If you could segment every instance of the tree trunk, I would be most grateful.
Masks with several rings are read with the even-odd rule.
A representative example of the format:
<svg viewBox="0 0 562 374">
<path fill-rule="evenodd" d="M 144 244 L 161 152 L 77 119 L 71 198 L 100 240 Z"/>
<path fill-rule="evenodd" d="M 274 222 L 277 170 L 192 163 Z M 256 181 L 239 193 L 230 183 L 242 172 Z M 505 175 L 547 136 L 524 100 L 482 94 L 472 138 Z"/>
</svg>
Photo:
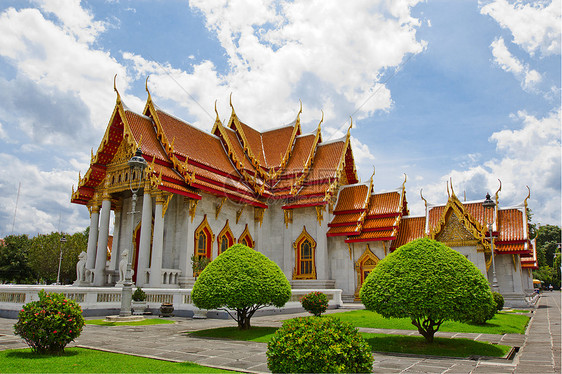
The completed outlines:
<svg viewBox="0 0 562 374">
<path fill-rule="evenodd" d="M 418 332 L 426 339 L 426 343 L 430 344 L 434 342 L 434 335 L 442 324 L 443 320 L 437 321 L 436 322 L 429 318 L 424 319 L 424 320 L 412 318 L 412 324 L 418 328 Z"/>
<path fill-rule="evenodd" d="M 245 309 L 238 309 L 237 311 L 237 315 L 238 329 L 241 330 L 246 330 L 250 329 L 251 325 L 250 324 L 250 320 L 251 316 L 248 315 L 247 310 L 247 309 L 243 308 Z"/>
</svg>

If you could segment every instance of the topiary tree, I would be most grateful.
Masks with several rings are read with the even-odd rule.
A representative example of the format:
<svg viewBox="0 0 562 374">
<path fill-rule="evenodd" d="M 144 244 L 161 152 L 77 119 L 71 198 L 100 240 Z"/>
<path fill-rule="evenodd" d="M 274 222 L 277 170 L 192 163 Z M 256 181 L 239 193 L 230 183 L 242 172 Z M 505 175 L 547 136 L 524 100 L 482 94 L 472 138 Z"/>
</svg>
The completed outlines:
<svg viewBox="0 0 562 374">
<path fill-rule="evenodd" d="M 257 310 L 272 305 L 280 308 L 290 299 L 291 293 L 290 284 L 279 266 L 262 254 L 242 244 L 235 244 L 225 251 L 208 265 L 197 278 L 192 291 L 192 299 L 195 306 L 202 309 L 214 309 L 225 310 L 238 324 L 238 329 L 249 329 L 251 318 Z"/>
<path fill-rule="evenodd" d="M 302 317 L 286 321 L 280 329 L 278 329 L 268 344 L 267 356 L 268 360 L 268 368 L 274 373 L 370 373 L 372 369 L 373 359 L 370 347 L 359 333 L 357 329 L 350 324 L 336 318 L 318 317 Z"/>
<path fill-rule="evenodd" d="M 395 317 L 400 318 L 409 317 L 429 344 L 433 341 L 434 335 L 445 319 L 464 322 L 481 321 L 494 315 L 495 303 L 488 283 L 478 268 L 461 254 L 434 240 L 423 238 L 411 242 L 399 248 L 382 260 L 369 275 L 361 288 L 360 297 L 367 309 L 375 311 L 387 318 Z"/>
<path fill-rule="evenodd" d="M 496 307 L 496 311 L 499 312 L 503 309 L 504 303 L 504 299 L 502 295 L 498 292 L 492 292 L 494 300 Z"/>
<path fill-rule="evenodd" d="M 323 293 L 318 291 L 313 291 L 303 296 L 300 301 L 303 308 L 308 312 L 312 314 L 317 317 L 321 316 L 321 314 L 325 312 L 328 306 L 328 300 L 327 296 Z"/>
<path fill-rule="evenodd" d="M 17 323 L 14 326 L 14 333 L 22 337 L 35 353 L 46 353 L 57 354 L 64 351 L 65 346 L 79 336 L 83 328 L 84 322 L 80 305 L 74 301 L 66 299 L 63 294 L 51 293 L 46 293 L 43 289 L 39 293 L 39 300 L 25 304 L 19 314 Z"/>
</svg>

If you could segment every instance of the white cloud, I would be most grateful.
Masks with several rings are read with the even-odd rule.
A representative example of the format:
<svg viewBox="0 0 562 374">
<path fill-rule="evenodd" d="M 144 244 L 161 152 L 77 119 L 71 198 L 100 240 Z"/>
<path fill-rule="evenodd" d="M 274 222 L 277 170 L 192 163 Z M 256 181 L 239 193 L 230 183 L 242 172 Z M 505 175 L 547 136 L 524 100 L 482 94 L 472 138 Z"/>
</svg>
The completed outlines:
<svg viewBox="0 0 562 374">
<path fill-rule="evenodd" d="M 218 1 L 191 1 L 190 6 L 201 11 L 205 17 L 208 29 L 215 33 L 225 51 L 230 69 L 224 74 L 219 73 L 211 61 L 203 61 L 193 67 L 194 71 L 189 73 L 147 60 L 140 56 L 125 52 L 123 58 L 130 60 L 139 75 L 151 75 L 151 93 L 161 99 L 173 101 L 187 108 L 199 127 L 211 127 L 214 116 L 208 114 L 215 99 L 219 98 L 219 113 L 229 113 L 227 97 L 234 91 L 233 102 L 242 119 L 261 129 L 278 125 L 291 119 L 298 109 L 297 91 L 308 108 L 308 113 L 303 113 L 303 122 L 317 120 L 320 109 L 324 109 L 326 122 L 344 120 L 360 106 L 364 104 L 354 117 L 361 119 L 377 110 L 388 110 L 392 102 L 390 91 L 378 81 L 386 69 L 393 69 L 400 65 L 407 54 L 420 53 L 426 44 L 416 40 L 416 29 L 421 23 L 410 16 L 410 10 L 419 0 L 394 2 L 363 0 L 343 4 L 339 1 L 300 1 L 284 3 L 278 6 L 272 1 Z M 335 97 L 338 103 L 332 114 L 329 107 Z M 287 113 L 288 108 L 295 108 L 294 113 Z"/>
<path fill-rule="evenodd" d="M 536 1 L 530 4 L 526 4 L 519 1 L 510 3 L 506 0 L 495 0 L 481 8 L 481 13 L 492 17 L 504 28 L 509 29 L 513 36 L 513 42 L 522 47 L 527 53 L 534 55 L 538 50 L 544 56 L 555 54 L 560 54 L 561 16 L 560 18 L 561 0 L 553 0 L 549 2 L 543 1 Z"/>
<path fill-rule="evenodd" d="M 7 135 L 3 128 L 2 123 L 0 123 L 0 140 L 4 140 L 8 139 Z"/>
<path fill-rule="evenodd" d="M 483 199 L 486 192 L 494 193 L 498 187 L 498 178 L 502 181 L 502 190 L 500 194 L 500 202 L 504 207 L 521 203 L 527 194 L 526 183 L 531 189 L 531 197 L 529 204 L 535 216 L 535 222 L 559 224 L 561 216 L 561 147 L 560 126 L 561 114 L 559 109 L 540 119 L 522 111 L 512 117 L 521 124 L 521 128 L 516 130 L 508 129 L 493 133 L 489 141 L 496 143 L 496 149 L 501 158 L 492 160 L 465 170 L 454 170 L 441 178 L 438 183 L 423 186 L 424 195 L 430 203 L 443 203 L 446 198 L 446 182 L 452 177 L 456 193 L 460 198 L 465 190 L 469 199 Z M 423 203 L 417 199 L 409 199 L 412 214 L 423 214 Z M 418 184 L 409 191 L 410 196 L 417 196 L 419 190 L 422 186 Z"/>
<path fill-rule="evenodd" d="M 24 76 L 45 90 L 57 91 L 76 94 L 90 110 L 90 123 L 102 132 L 106 126 L 115 98 L 112 92 L 113 84 L 112 79 L 114 74 L 118 73 L 118 86 L 125 92 L 131 79 L 127 77 L 125 68 L 107 53 L 101 50 L 92 49 L 88 42 L 102 30 L 98 27 L 89 28 L 83 19 L 59 26 L 48 20 L 36 9 L 23 9 L 19 11 L 10 8 L 0 15 L 0 55 L 16 66 L 18 75 Z M 57 13 L 61 20 L 71 22 L 68 14 L 59 12 L 59 8 L 50 5 L 49 10 Z M 132 104 L 137 104 L 138 99 L 131 99 Z"/>
<path fill-rule="evenodd" d="M 542 81 L 542 75 L 535 70 L 531 69 L 528 65 L 521 62 L 514 56 L 510 52 L 506 46 L 503 38 L 500 37 L 491 43 L 492 52 L 495 62 L 505 71 L 513 73 L 515 77 L 521 81 L 522 88 L 528 91 L 534 89 L 538 83 Z"/>
<path fill-rule="evenodd" d="M 58 215 L 62 215 L 61 229 L 66 232 L 82 231 L 88 225 L 87 212 L 81 207 L 70 203 L 71 186 L 77 180 L 74 170 L 52 170 L 48 171 L 42 170 L 38 167 L 11 155 L 0 153 L 0 216 L 4 217 L 3 222 L 10 222 L 10 226 L 3 226 L 0 236 L 10 234 L 15 210 L 18 186 L 21 181 L 21 189 L 18 204 L 14 230 L 15 233 L 25 232 L 34 234 L 38 232 L 45 233 L 58 230 Z"/>
</svg>

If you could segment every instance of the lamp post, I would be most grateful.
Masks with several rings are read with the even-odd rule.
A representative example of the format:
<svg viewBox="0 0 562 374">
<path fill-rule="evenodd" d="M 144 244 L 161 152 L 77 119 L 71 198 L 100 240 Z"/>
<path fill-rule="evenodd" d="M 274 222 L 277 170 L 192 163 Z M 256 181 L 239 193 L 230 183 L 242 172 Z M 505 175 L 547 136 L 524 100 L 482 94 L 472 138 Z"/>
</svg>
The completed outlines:
<svg viewBox="0 0 562 374">
<path fill-rule="evenodd" d="M 67 242 L 65 235 L 62 235 L 60 239 L 59 249 L 60 249 L 59 260 L 58 269 L 56 285 L 60 285 L 60 274 L 62 259 L 62 245 Z"/>
<path fill-rule="evenodd" d="M 142 156 L 142 152 L 140 148 L 138 148 L 134 156 L 132 156 L 128 163 L 130 170 L 129 180 L 130 184 L 130 189 L 132 193 L 132 203 L 130 215 L 131 215 L 131 220 L 132 232 L 134 229 L 134 218 L 136 206 L 137 193 L 141 186 L 143 178 L 144 169 L 146 168 L 147 164 L 146 160 Z M 123 284 L 121 300 L 121 308 L 119 317 L 127 317 L 131 316 L 132 286 L 132 259 L 131 254 L 132 250 L 129 249 L 127 259 L 127 267 L 125 277 Z M 138 175 L 138 185 L 134 185 L 133 181 L 135 174 Z"/>
<path fill-rule="evenodd" d="M 493 210 L 496 205 L 491 198 L 489 193 L 487 193 L 485 200 L 482 205 L 486 210 L 490 210 L 492 213 L 492 219 L 489 223 L 487 219 L 486 220 L 491 245 L 492 261 L 493 272 L 492 287 L 492 291 L 499 292 L 499 288 L 496 275 L 495 260 L 494 245 L 493 241 L 494 239 L 492 234 L 493 228 Z"/>
</svg>

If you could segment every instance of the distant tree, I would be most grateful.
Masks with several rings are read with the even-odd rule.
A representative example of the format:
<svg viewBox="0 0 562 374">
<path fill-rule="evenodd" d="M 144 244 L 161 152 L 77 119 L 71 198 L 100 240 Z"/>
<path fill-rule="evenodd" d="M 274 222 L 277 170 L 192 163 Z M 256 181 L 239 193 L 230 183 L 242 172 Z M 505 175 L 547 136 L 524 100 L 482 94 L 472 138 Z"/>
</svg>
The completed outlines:
<svg viewBox="0 0 562 374">
<path fill-rule="evenodd" d="M 423 238 L 411 242 L 399 248 L 381 261 L 369 275 L 363 284 L 360 293 L 361 300 L 368 310 L 372 310 L 387 318 L 411 318 L 412 323 L 428 343 L 433 343 L 434 335 L 444 321 L 449 320 L 465 322 L 483 322 L 494 315 L 496 306 L 488 283 L 478 268 L 461 254 L 434 240 Z"/>
<path fill-rule="evenodd" d="M 250 329 L 250 320 L 256 311 L 270 305 L 281 307 L 290 299 L 291 293 L 290 284 L 279 266 L 262 254 L 242 244 L 235 244 L 228 249 L 206 266 L 196 280 L 191 294 L 194 305 L 202 309 L 214 309 L 225 310 L 238 324 L 240 330 Z"/>
<path fill-rule="evenodd" d="M 27 235 L 23 234 L 24 235 L 11 235 L 4 238 L 4 245 L 0 245 L 0 281 L 3 282 L 29 283 L 33 281 L 34 277 L 33 271 L 29 265 L 28 256 L 30 245 L 30 240 Z"/>
<path fill-rule="evenodd" d="M 87 250 L 87 230 L 70 235 L 65 233 L 66 243 L 61 243 L 61 238 L 63 234 L 57 232 L 53 232 L 47 235 L 39 235 L 33 238 L 30 249 L 29 262 L 39 280 L 49 283 L 55 282 L 57 278 L 60 252 L 62 251 L 61 272 L 60 277 L 61 283 L 70 283 L 76 279 L 76 265 L 79 253 Z"/>
</svg>

